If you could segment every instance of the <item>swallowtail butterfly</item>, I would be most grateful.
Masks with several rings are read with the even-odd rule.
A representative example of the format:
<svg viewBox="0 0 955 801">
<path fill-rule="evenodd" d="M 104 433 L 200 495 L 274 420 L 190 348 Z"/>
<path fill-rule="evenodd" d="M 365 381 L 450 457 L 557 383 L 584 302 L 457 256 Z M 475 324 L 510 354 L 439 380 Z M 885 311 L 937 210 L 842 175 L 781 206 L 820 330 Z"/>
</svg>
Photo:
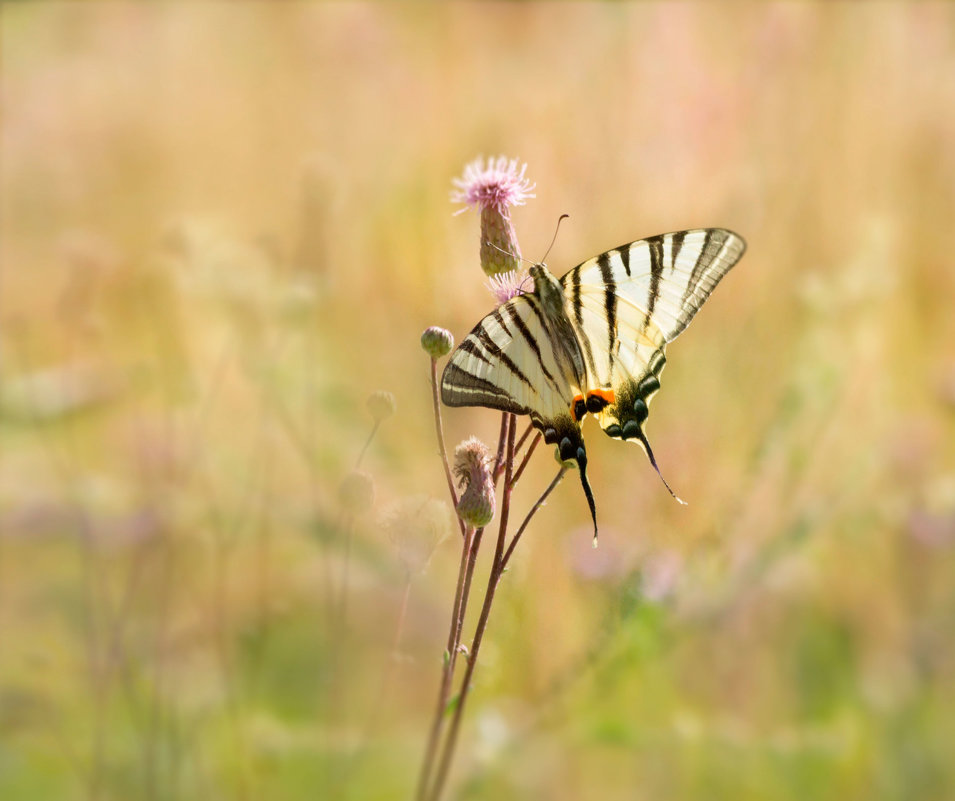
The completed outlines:
<svg viewBox="0 0 955 801">
<path fill-rule="evenodd" d="M 629 243 L 579 264 L 558 280 L 542 262 L 530 268 L 534 289 L 510 300 L 482 319 L 451 355 L 441 381 L 442 399 L 447 406 L 482 406 L 530 417 L 533 425 L 542 432 L 546 443 L 557 445 L 561 459 L 575 461 L 594 522 L 596 539 L 596 512 L 593 494 L 586 475 L 587 457 L 580 426 L 585 415 L 593 414 L 608 437 L 638 442 L 644 448 L 653 467 L 660 472 L 644 431 L 650 400 L 659 389 L 665 346 L 682 332 L 721 279 L 743 255 L 746 243 L 739 235 L 725 229 L 698 229 L 665 234 Z"/>
</svg>

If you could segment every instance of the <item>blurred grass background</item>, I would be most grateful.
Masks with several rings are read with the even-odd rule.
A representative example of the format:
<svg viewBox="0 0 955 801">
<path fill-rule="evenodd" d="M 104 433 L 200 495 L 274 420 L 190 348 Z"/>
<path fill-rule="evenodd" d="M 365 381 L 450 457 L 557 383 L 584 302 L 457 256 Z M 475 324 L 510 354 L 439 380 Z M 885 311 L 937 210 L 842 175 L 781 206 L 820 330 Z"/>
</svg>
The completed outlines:
<svg viewBox="0 0 955 801">
<path fill-rule="evenodd" d="M 955 7 L 945 3 L 711 4 L 45 4 L 2 4 L 2 174 L 0 178 L 0 797 L 7 799 L 372 799 L 410 796 L 436 689 L 458 558 L 433 433 L 422 328 L 439 323 L 461 337 L 491 306 L 477 266 L 477 215 L 452 216 L 450 182 L 475 155 L 504 153 L 527 162 L 539 196 L 514 215 L 526 256 L 540 258 L 560 213 L 570 213 L 548 262 L 557 274 L 600 251 L 637 237 L 696 226 L 730 226 L 750 247 L 670 357 L 648 432 L 664 473 L 690 507 L 673 504 L 639 452 L 588 431 L 601 546 L 591 552 L 588 515 L 579 487 L 567 480 L 531 528 L 497 597 L 451 788 L 462 799 L 938 799 L 955 797 L 955 330 L 952 231 L 955 208 Z M 354 522 L 349 548 L 337 493 L 372 425 L 364 400 L 378 388 L 395 393 L 399 414 L 384 423 L 362 466 L 375 478 L 375 505 Z M 450 444 L 473 432 L 493 442 L 500 416 L 482 409 L 446 412 Z M 517 492 L 517 511 L 531 503 L 555 471 L 543 448 Z"/>
</svg>

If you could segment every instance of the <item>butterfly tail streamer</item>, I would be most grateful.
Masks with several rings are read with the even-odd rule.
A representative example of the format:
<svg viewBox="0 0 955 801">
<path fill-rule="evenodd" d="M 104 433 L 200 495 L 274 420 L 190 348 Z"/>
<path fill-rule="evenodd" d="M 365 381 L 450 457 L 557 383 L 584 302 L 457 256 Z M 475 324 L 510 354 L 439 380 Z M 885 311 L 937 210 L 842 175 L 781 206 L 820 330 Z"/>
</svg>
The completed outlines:
<svg viewBox="0 0 955 801">
<path fill-rule="evenodd" d="M 679 497 L 672 489 L 660 471 L 649 443 L 641 428 L 637 435 L 647 454 L 651 464 L 655 470 L 668 491 L 675 500 L 682 505 L 688 505 L 686 501 Z"/>
<path fill-rule="evenodd" d="M 585 495 L 590 509 L 594 525 L 594 530 L 593 545 L 596 549 L 598 541 L 598 532 L 595 501 L 592 490 L 586 472 L 587 458 L 581 447 L 576 460 L 578 465 L 581 483 Z"/>
</svg>

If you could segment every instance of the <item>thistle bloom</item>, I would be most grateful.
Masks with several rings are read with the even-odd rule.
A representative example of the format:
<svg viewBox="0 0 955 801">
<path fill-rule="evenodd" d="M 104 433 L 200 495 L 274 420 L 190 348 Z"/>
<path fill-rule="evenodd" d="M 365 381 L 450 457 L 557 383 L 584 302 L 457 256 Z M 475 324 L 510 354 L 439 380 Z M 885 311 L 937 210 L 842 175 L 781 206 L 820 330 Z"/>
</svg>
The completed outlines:
<svg viewBox="0 0 955 801">
<path fill-rule="evenodd" d="M 486 164 L 481 157 L 465 166 L 463 177 L 452 180 L 456 188 L 451 194 L 452 202 L 466 204 L 471 207 L 481 207 L 481 267 L 488 276 L 494 276 L 511 271 L 519 271 L 521 253 L 510 215 L 510 207 L 524 204 L 527 198 L 536 197 L 531 191 L 536 186 L 525 177 L 526 164 L 518 166 L 518 160 L 501 156 L 487 159 Z"/>
<path fill-rule="evenodd" d="M 495 510 L 495 500 L 494 483 L 489 466 L 491 459 L 487 446 L 474 436 L 460 443 L 455 451 L 454 466 L 454 473 L 464 491 L 457 505 L 457 511 L 462 520 L 476 528 L 484 527 L 492 520 Z"/>
<path fill-rule="evenodd" d="M 486 285 L 496 300 L 498 304 L 502 304 L 523 293 L 523 285 L 528 277 L 528 272 L 521 270 L 512 270 L 507 272 L 491 276 L 486 280 Z"/>
</svg>

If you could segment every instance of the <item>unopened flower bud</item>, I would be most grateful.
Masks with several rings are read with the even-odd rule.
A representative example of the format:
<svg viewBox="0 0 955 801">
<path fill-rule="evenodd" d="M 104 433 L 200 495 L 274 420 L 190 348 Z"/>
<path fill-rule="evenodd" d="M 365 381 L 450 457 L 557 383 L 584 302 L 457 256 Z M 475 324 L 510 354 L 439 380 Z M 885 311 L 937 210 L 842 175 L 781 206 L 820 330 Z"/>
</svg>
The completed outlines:
<svg viewBox="0 0 955 801">
<path fill-rule="evenodd" d="M 440 358 L 448 354 L 453 347 L 454 341 L 452 334 L 445 329 L 435 326 L 431 326 L 424 331 L 421 337 L 421 344 L 423 349 L 434 359 Z"/>
<path fill-rule="evenodd" d="M 394 395 L 388 391 L 379 390 L 370 395 L 367 401 L 367 407 L 373 419 L 377 422 L 381 422 L 394 414 L 396 409 L 396 403 Z"/>
<path fill-rule="evenodd" d="M 476 528 L 486 526 L 493 518 L 495 510 L 495 498 L 494 483 L 489 466 L 490 454 L 485 444 L 473 437 L 459 444 L 455 451 L 454 472 L 464 491 L 458 502 L 457 511 L 462 520 Z"/>
<path fill-rule="evenodd" d="M 374 501 L 374 482 L 370 475 L 362 471 L 356 470 L 344 478 L 339 490 L 339 497 L 344 508 L 348 511 L 354 513 L 359 513 L 370 510 Z"/>
</svg>

